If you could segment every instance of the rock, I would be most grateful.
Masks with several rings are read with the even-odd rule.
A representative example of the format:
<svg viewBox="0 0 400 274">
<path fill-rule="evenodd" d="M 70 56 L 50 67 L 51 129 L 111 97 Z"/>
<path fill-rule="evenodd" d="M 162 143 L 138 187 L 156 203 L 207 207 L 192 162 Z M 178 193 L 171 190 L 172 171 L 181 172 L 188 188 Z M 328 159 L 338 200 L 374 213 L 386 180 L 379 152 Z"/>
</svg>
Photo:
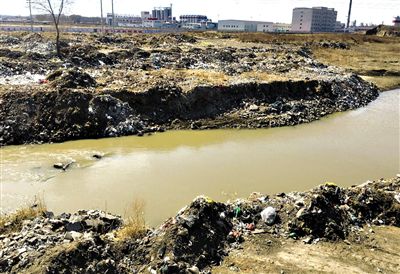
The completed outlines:
<svg viewBox="0 0 400 274">
<path fill-rule="evenodd" d="M 103 155 L 99 154 L 94 154 L 92 157 L 96 159 L 102 159 L 103 157 Z"/>
<path fill-rule="evenodd" d="M 259 109 L 259 106 L 253 104 L 253 106 L 252 104 L 249 108 L 250 111 L 259 111 L 260 107 Z"/>
<path fill-rule="evenodd" d="M 65 226 L 66 231 L 71 231 L 80 232 L 84 230 L 84 229 L 83 225 L 79 222 L 68 222 Z"/>
<path fill-rule="evenodd" d="M 74 163 L 72 160 L 71 162 L 65 163 L 56 163 L 52 166 L 56 169 L 63 169 L 61 170 L 65 171 Z"/>
<path fill-rule="evenodd" d="M 272 207 L 266 207 L 261 213 L 261 218 L 266 224 L 270 225 L 274 224 L 277 214 L 276 215 L 276 210 Z"/>
<path fill-rule="evenodd" d="M 200 272 L 199 268 L 197 266 L 193 266 L 189 268 L 186 270 L 190 273 L 195 274 L 199 274 Z"/>
<path fill-rule="evenodd" d="M 399 203 L 400 203 L 400 193 L 399 193 L 395 195 L 394 196 L 395 200 Z"/>
<path fill-rule="evenodd" d="M 76 241 L 81 238 L 82 238 L 83 234 L 75 231 L 71 231 L 66 233 L 64 239 L 67 240 L 72 241 Z"/>
</svg>

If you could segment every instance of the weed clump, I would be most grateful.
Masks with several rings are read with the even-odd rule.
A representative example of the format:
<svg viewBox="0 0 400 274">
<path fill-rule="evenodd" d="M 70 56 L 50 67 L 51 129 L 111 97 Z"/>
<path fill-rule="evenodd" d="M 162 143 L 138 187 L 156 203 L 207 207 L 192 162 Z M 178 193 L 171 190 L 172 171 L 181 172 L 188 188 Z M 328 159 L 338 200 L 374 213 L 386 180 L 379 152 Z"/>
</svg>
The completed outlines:
<svg viewBox="0 0 400 274">
<path fill-rule="evenodd" d="M 127 212 L 129 216 L 125 221 L 122 227 L 117 233 L 117 238 L 122 241 L 129 239 L 132 239 L 141 237 L 145 234 L 146 230 L 146 226 L 144 213 L 145 209 L 145 201 L 137 199 L 132 202 Z"/>
<path fill-rule="evenodd" d="M 31 220 L 39 216 L 44 215 L 47 210 L 44 201 L 41 199 L 37 199 L 30 205 L 19 209 L 13 213 L 0 216 L 0 234 L 7 234 L 21 230 L 24 220 Z"/>
</svg>

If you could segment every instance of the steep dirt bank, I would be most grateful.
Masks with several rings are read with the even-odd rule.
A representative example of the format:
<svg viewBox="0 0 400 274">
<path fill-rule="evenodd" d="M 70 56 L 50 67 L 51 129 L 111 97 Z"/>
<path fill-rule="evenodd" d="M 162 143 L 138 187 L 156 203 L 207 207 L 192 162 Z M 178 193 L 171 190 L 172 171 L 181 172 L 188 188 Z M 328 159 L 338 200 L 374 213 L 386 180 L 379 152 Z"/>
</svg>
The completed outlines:
<svg viewBox="0 0 400 274">
<path fill-rule="evenodd" d="M 25 220 L 17 231 L 10 231 L 7 227 L 14 227 L 11 222 L 0 228 L 0 272 L 20 273 L 165 273 L 210 273 L 212 266 L 223 265 L 215 272 L 226 271 L 257 270 L 257 272 L 283 270 L 288 273 L 296 269 L 293 264 L 301 265 L 301 260 L 305 258 L 312 260 L 305 270 L 325 270 L 335 272 L 334 266 L 357 273 L 380 268 L 379 272 L 398 273 L 400 269 L 397 252 L 399 239 L 393 230 L 400 225 L 400 177 L 388 180 L 381 180 L 347 188 L 341 188 L 332 183 L 326 183 L 306 192 L 281 193 L 271 196 L 254 193 L 247 199 L 240 199 L 225 203 L 216 202 L 206 197 L 199 197 L 156 229 L 149 229 L 141 237 L 117 239 L 116 232 L 123 222 L 120 217 L 97 211 L 80 211 L 75 214 L 63 214 L 56 216 L 49 212 L 30 220 Z M 352 258 L 332 258 L 332 254 L 337 254 L 339 250 L 352 254 Z M 364 266 L 357 265 L 363 258 L 373 258 Z M 367 250 L 377 252 L 381 256 L 369 255 Z M 277 261 L 264 260 L 270 255 Z M 380 228 L 376 226 L 394 226 Z M 262 262 L 257 262 L 258 257 Z"/>
<path fill-rule="evenodd" d="M 366 35 L 374 35 L 382 37 L 400 37 L 400 27 L 388 26 L 380 25 L 370 30 L 366 31 Z"/>
<path fill-rule="evenodd" d="M 58 142 L 76 139 L 108 137 L 146 133 L 170 129 L 245 128 L 255 128 L 293 125 L 313 121 L 332 113 L 364 106 L 378 97 L 378 89 L 355 75 L 347 75 L 334 78 L 330 80 L 280 81 L 269 83 L 250 82 L 227 86 L 198 86 L 187 92 L 183 92 L 179 86 L 164 85 L 139 93 L 124 91 L 114 91 L 92 92 L 90 90 L 58 88 L 54 91 L 38 90 L 33 92 L 17 91 L 9 91 L 0 94 L 1 103 L 0 108 L 0 141 L 2 145 L 7 145 L 42 142 Z"/>
</svg>

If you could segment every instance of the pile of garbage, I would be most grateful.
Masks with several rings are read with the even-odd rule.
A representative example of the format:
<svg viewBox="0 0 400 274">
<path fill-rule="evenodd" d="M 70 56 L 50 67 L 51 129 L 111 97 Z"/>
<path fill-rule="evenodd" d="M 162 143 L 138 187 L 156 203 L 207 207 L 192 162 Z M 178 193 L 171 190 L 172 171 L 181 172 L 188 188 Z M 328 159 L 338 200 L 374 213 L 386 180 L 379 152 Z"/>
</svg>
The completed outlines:
<svg viewBox="0 0 400 274">
<path fill-rule="evenodd" d="M 116 237 L 116 231 L 123 226 L 122 218 L 99 211 L 80 211 L 76 214 L 63 214 L 56 216 L 49 212 L 32 220 L 25 221 L 21 230 L 0 235 L 0 271 L 32 271 L 38 264 L 45 269 L 50 269 L 53 274 L 63 270 L 72 273 L 94 273 L 98 272 L 117 273 L 147 272 L 154 273 L 208 273 L 213 265 L 218 265 L 231 249 L 240 248 L 242 243 L 254 235 L 271 235 L 277 238 L 301 240 L 307 244 L 317 244 L 321 241 L 354 241 L 362 245 L 363 235 L 369 234 L 371 225 L 400 226 L 400 174 L 397 178 L 365 183 L 361 185 L 343 189 L 333 183 L 326 183 L 306 192 L 281 193 L 271 196 L 254 193 L 247 199 L 240 199 L 225 203 L 216 202 L 207 197 L 201 196 L 195 199 L 191 204 L 179 211 L 175 217 L 169 219 L 156 229 L 148 229 L 142 237 L 120 239 Z"/>
<path fill-rule="evenodd" d="M 21 269 L 30 267 L 38 257 L 44 256 L 48 251 L 57 246 L 73 242 L 86 241 L 92 241 L 100 235 L 104 235 L 116 229 L 121 226 L 122 222 L 120 217 L 107 214 L 101 211 L 93 210 L 86 211 L 82 210 L 74 214 L 63 214 L 56 216 L 51 212 L 44 212 L 43 215 L 31 220 L 25 220 L 20 231 L 0 235 L 0 273 L 11 272 L 16 269 Z M 6 223 L 4 229 L 7 230 L 7 227 L 14 225 L 11 223 Z"/>
<path fill-rule="evenodd" d="M 62 88 L 81 88 L 94 87 L 97 85 L 95 80 L 87 73 L 79 69 L 75 68 L 75 69 L 62 70 L 58 70 L 53 72 L 45 78 L 50 82 L 52 86 Z"/>
<path fill-rule="evenodd" d="M 350 49 L 350 45 L 348 43 L 342 42 L 338 42 L 324 41 L 319 43 L 319 46 L 325 48 L 339 49 L 348 50 Z"/>
<path fill-rule="evenodd" d="M 17 37 L 1 34 L 0 37 L 0 44 L 11 45 L 16 45 L 20 43 L 21 41 L 21 39 Z"/>
</svg>

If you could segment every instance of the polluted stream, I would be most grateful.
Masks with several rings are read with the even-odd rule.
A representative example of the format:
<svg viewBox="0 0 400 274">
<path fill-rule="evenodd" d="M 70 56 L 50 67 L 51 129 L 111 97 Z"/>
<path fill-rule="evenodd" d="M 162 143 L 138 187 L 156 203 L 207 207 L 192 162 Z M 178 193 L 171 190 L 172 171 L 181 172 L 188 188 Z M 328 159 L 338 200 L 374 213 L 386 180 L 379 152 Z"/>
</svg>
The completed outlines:
<svg viewBox="0 0 400 274">
<path fill-rule="evenodd" d="M 378 99 L 367 106 L 353 111 L 335 114 L 315 122 L 298 126 L 269 129 L 245 130 L 171 131 L 143 137 L 128 137 L 74 141 L 56 144 L 1 147 L 1 208 L 3 212 L 10 212 L 33 201 L 38 197 L 43 198 L 48 208 L 56 213 L 76 211 L 80 209 L 98 209 L 128 217 L 130 205 L 135 199 L 145 202 L 146 219 L 149 226 L 156 226 L 175 213 L 199 195 L 208 195 L 219 202 L 247 196 L 254 191 L 269 194 L 292 191 L 303 191 L 325 182 L 333 182 L 344 187 L 362 183 L 368 180 L 393 177 L 400 172 L 400 89 L 382 93 Z M 72 163 L 66 171 L 54 169 L 53 164 L 58 163 Z M 93 155 L 102 155 L 100 160 Z"/>
</svg>

